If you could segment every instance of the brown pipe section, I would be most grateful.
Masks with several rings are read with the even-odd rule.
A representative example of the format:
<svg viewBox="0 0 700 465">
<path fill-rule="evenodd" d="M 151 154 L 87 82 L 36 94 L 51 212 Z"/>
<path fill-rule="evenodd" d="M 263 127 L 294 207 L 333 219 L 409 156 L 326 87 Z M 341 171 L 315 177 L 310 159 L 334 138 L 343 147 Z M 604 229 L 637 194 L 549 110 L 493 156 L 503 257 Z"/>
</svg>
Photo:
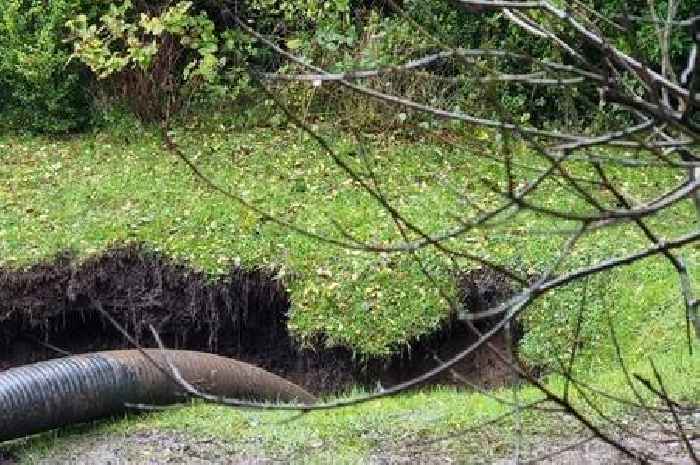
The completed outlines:
<svg viewBox="0 0 700 465">
<path fill-rule="evenodd" d="M 139 350 L 118 350 L 71 356 L 14 368 L 0 373 L 0 441 L 9 440 L 75 423 L 89 421 L 124 412 L 129 404 L 169 405 L 185 399 L 183 389 L 152 363 Z M 315 397 L 300 387 L 278 376 L 246 363 L 212 354 L 180 350 L 167 350 L 165 355 L 158 349 L 146 349 L 147 353 L 169 373 L 168 361 L 177 367 L 183 378 L 203 392 L 233 398 L 268 401 L 292 401 L 311 403 L 316 401 Z"/>
</svg>

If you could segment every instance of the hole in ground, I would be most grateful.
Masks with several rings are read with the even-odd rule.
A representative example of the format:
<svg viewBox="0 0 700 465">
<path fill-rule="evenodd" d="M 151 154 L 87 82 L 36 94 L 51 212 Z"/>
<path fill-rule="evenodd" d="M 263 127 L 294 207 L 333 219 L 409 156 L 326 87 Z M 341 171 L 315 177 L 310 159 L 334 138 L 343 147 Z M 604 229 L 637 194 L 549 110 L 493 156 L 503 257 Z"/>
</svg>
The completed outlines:
<svg viewBox="0 0 700 465">
<path fill-rule="evenodd" d="M 152 323 L 168 347 L 214 352 L 256 364 L 284 377 L 316 393 L 337 393 L 357 384 L 373 388 L 378 384 L 387 387 L 419 375 L 460 351 L 477 338 L 465 324 L 453 318 L 436 331 L 413 342 L 409 347 L 389 358 L 358 361 L 349 348 L 331 348 L 301 349 L 287 331 L 288 297 L 284 289 L 268 271 L 235 268 L 226 276 L 214 278 L 141 245 L 126 245 L 110 249 L 101 254 L 80 261 L 66 252 L 52 260 L 23 269 L 0 268 L 0 369 L 58 357 L 60 350 L 76 353 L 131 347 L 118 332 L 94 307 L 98 303 L 145 346 L 155 346 L 147 328 Z M 494 387 L 508 382 L 513 375 L 487 348 L 480 348 L 453 369 L 431 380 L 431 384 L 463 384 L 464 380 L 482 387 Z M 508 279 L 491 270 L 478 269 L 466 273 L 459 277 L 465 308 L 477 311 L 502 301 L 513 292 Z M 499 334 L 491 341 L 505 353 L 505 337 Z M 478 324 L 483 331 L 494 322 L 482 321 Z M 514 340 L 518 339 L 518 331 L 514 331 Z"/>
</svg>

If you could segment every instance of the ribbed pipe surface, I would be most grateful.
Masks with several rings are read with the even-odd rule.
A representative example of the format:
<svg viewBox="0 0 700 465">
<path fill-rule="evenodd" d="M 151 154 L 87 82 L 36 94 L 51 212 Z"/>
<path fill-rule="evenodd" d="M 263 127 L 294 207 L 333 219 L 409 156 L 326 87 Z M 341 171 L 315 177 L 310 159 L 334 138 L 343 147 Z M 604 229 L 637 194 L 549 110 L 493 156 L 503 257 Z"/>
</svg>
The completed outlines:
<svg viewBox="0 0 700 465">
<path fill-rule="evenodd" d="M 0 441 L 13 439 L 67 425 L 96 419 L 124 412 L 127 404 L 168 405 L 183 399 L 182 389 L 144 357 L 138 350 L 120 350 L 72 356 L 9 369 L 0 373 Z M 302 388 L 278 376 L 249 364 L 217 355 L 191 351 L 167 350 L 167 357 L 175 365 L 186 380 L 203 391 L 211 394 L 243 399 L 293 401 L 312 403 L 317 399 Z M 168 366 L 160 349 L 147 349 L 148 354 L 168 371 Z"/>
</svg>

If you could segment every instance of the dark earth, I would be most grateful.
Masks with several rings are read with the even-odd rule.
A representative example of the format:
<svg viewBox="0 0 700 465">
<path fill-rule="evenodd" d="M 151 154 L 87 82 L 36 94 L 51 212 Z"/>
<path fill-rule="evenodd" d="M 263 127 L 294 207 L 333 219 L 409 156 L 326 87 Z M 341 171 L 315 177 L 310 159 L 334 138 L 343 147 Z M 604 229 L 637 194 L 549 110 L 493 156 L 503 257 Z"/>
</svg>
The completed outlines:
<svg viewBox="0 0 700 465">
<path fill-rule="evenodd" d="M 422 373 L 468 346 L 477 337 L 466 325 L 455 318 L 448 318 L 442 327 L 386 359 L 363 359 L 344 347 L 327 348 L 320 334 L 313 348 L 301 349 L 286 328 L 290 303 L 284 288 L 269 271 L 234 268 L 226 275 L 214 277 L 171 259 L 142 244 L 118 246 L 85 260 L 78 260 L 69 253 L 63 253 L 52 260 L 22 269 L 0 268 L 0 370 L 63 355 L 130 347 L 129 343 L 105 317 L 102 310 L 110 315 L 145 347 L 156 346 L 148 328 L 153 324 L 167 347 L 216 352 L 258 365 L 301 385 L 314 393 L 337 393 L 356 385 L 376 386 L 377 381 L 386 387 Z M 506 299 L 513 292 L 509 280 L 493 270 L 476 269 L 458 276 L 464 308 L 479 311 Z M 499 386 L 510 380 L 509 370 L 485 347 L 432 383 L 473 384 L 483 387 Z M 495 346 L 505 350 L 505 337 L 500 333 L 491 340 Z M 487 330 L 492 321 L 479 322 L 479 330 Z"/>
</svg>

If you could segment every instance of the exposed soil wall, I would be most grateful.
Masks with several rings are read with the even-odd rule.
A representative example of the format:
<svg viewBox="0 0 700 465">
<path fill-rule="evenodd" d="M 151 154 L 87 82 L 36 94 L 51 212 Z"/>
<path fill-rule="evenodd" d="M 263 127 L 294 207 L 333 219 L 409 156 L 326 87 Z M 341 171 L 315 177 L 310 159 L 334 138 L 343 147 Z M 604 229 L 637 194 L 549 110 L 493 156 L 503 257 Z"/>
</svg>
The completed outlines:
<svg viewBox="0 0 700 465">
<path fill-rule="evenodd" d="M 256 364 L 316 392 L 338 392 L 356 383 L 374 386 L 378 381 L 386 386 L 411 378 L 461 350 L 475 337 L 465 325 L 455 320 L 446 323 L 443 328 L 414 342 L 410 349 L 387 359 L 358 362 L 348 348 L 301 350 L 287 331 L 288 295 L 270 273 L 260 270 L 232 269 L 227 276 L 213 278 L 141 245 L 115 247 L 100 255 L 79 261 L 69 254 L 20 270 L 0 267 L 0 369 L 59 356 L 59 350 L 75 353 L 130 347 L 128 343 L 95 307 L 100 306 L 146 346 L 154 346 L 147 325 L 155 326 L 168 347 L 216 352 Z M 506 279 L 490 270 L 475 270 L 460 277 L 463 299 L 468 308 L 481 309 L 505 298 L 513 291 Z M 434 382 L 459 384 L 461 377 L 481 386 L 499 385 L 510 379 L 507 371 L 489 351 L 481 349 L 455 368 L 460 377 L 448 372 Z M 503 348 L 504 338 L 500 335 L 491 342 Z"/>
</svg>

